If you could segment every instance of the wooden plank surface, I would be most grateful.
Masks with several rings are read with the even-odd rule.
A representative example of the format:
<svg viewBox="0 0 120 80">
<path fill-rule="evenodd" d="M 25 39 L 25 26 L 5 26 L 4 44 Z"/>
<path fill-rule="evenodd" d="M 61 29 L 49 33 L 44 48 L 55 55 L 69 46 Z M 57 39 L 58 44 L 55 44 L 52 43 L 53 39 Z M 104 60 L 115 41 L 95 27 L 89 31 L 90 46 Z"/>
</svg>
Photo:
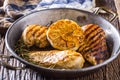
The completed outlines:
<svg viewBox="0 0 120 80">
<path fill-rule="evenodd" d="M 119 19 L 120 22 L 120 0 L 114 0 L 115 2 L 115 4 L 117 11 Z"/>
<path fill-rule="evenodd" d="M 82 77 L 74 78 L 76 79 L 70 79 L 73 80 L 120 80 L 120 54 L 117 59 L 116 59 L 112 62 L 105 66 L 99 69 L 97 72 L 89 74 L 90 75 L 86 75 Z M 57 80 L 55 79 L 50 79 L 43 77 L 38 73 L 30 69 L 20 70 L 12 71 L 7 69 L 2 66 L 1 65 L 0 72 L 0 80 Z M 114 11 L 116 11 L 115 4 L 114 4 L 114 0 L 97 0 L 97 5 L 99 6 L 103 6 L 113 10 Z M 1 53 L 0 54 L 4 54 L 9 55 L 9 54 L 5 46 L 4 39 L 4 37 L 1 38 L 0 36 L 0 52 L 3 52 Z M 9 61 L 8 62 L 8 63 L 14 66 L 17 66 L 22 65 L 20 62 L 14 59 L 13 59 Z M 117 27 L 117 29 L 120 29 L 120 25 L 118 20 L 114 20 L 116 21 L 112 22 L 113 25 Z M 111 17 L 105 17 L 108 19 Z M 56 79 L 59 80 L 64 80 L 62 79 Z M 120 0 L 115 0 L 115 1 L 119 1 Z M 68 79 L 63 79 L 66 80 Z M 70 80 L 69 78 L 68 80 Z"/>
</svg>

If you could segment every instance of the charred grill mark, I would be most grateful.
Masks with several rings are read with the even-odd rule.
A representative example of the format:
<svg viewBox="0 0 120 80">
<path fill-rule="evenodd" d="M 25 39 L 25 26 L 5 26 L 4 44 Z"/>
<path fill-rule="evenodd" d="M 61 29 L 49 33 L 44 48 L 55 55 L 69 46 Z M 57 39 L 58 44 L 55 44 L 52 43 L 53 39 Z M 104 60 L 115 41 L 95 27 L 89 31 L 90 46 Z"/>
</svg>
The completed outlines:
<svg viewBox="0 0 120 80">
<path fill-rule="evenodd" d="M 105 56 L 106 52 L 107 54 L 107 49 L 94 49 L 96 50 L 91 50 L 94 52 L 90 54 L 95 55 L 98 54 L 96 55 L 101 55 Z M 93 53 L 96 52 L 95 54 Z"/>
<path fill-rule="evenodd" d="M 97 61 L 97 64 L 102 62 L 107 58 L 109 57 L 107 47 L 105 36 L 105 34 L 104 30 L 97 25 L 96 25 L 91 24 L 87 25 L 83 27 L 86 41 L 86 44 L 88 45 L 84 46 L 83 50 L 86 51 L 84 53 L 86 60 L 87 60 L 94 65 L 96 65 L 95 61 L 96 63 Z M 86 56 L 90 56 L 91 58 L 87 58 Z M 92 58 L 95 58 L 95 60 L 93 59 Z"/>
<path fill-rule="evenodd" d="M 82 47 L 86 45 L 83 43 L 81 43 L 79 49 L 82 50 Z"/>
<path fill-rule="evenodd" d="M 34 46 L 42 48 L 48 46 L 49 44 L 46 38 L 46 35 L 47 27 L 39 25 L 33 25 L 35 24 L 31 25 L 28 25 L 28 26 L 24 31 L 22 35 L 23 39 L 24 39 L 24 43 L 29 46 L 31 46 L 36 45 Z"/>
<path fill-rule="evenodd" d="M 97 51 L 102 50 L 100 51 L 107 50 L 107 48 L 103 46 L 106 46 L 104 45 L 100 46 L 98 45 L 94 48 L 92 48 L 93 51 Z"/>
<path fill-rule="evenodd" d="M 27 32 L 26 31 L 26 35 L 29 39 L 27 40 L 31 42 L 33 41 L 33 32 L 32 32 L 34 27 L 30 26 Z M 34 24 L 34 26 L 35 26 L 35 25 Z"/>
<path fill-rule="evenodd" d="M 102 51 L 100 51 L 99 54 L 97 53 L 93 55 L 96 59 L 98 63 L 98 60 L 104 60 L 109 56 L 105 55 L 108 54 L 108 51 L 106 50 Z"/>
<path fill-rule="evenodd" d="M 93 26 L 91 26 L 86 29 L 88 30 L 85 30 L 85 34 L 86 38 L 90 36 L 89 35 L 93 32 L 95 32 L 98 28 L 99 30 L 99 27 L 95 25 Z"/>
<path fill-rule="evenodd" d="M 101 49 L 102 47 L 103 50 L 107 49 L 105 41 L 101 40 L 103 41 L 99 42 L 96 44 L 92 46 L 91 47 L 93 51 L 96 51 Z M 103 42 L 103 43 L 102 44 L 102 42 Z"/>
<path fill-rule="evenodd" d="M 83 28 L 85 27 L 85 32 L 88 31 L 91 28 L 91 26 L 93 26 L 93 24 L 90 24 L 86 26 L 83 26 Z M 84 30 L 84 29 L 83 30 Z"/>
<path fill-rule="evenodd" d="M 84 53 L 90 50 L 90 47 L 88 45 L 84 44 L 83 45 L 79 47 L 79 51 L 80 53 Z"/>
<path fill-rule="evenodd" d="M 90 50 L 90 47 L 86 45 L 83 49 L 84 54 L 85 52 Z"/>
<path fill-rule="evenodd" d="M 39 39 L 44 40 L 45 36 L 46 38 L 46 33 L 45 33 L 41 34 L 41 36 L 39 38 Z"/>
<path fill-rule="evenodd" d="M 81 42 L 81 44 L 78 51 L 81 53 L 84 53 L 88 51 L 89 49 L 90 51 L 90 48 L 87 44 L 83 42 L 82 44 Z"/>
<path fill-rule="evenodd" d="M 39 31 L 41 27 L 39 26 L 37 26 L 33 28 L 33 35 L 34 35 Z"/>
<path fill-rule="evenodd" d="M 32 30 L 33 32 L 33 29 L 36 25 L 32 26 L 29 26 L 29 28 L 26 34 L 29 34 Z"/>
<path fill-rule="evenodd" d="M 36 32 L 35 37 L 40 37 L 42 33 L 43 34 L 47 29 L 48 28 L 42 27 L 39 29 L 40 30 Z"/>
<path fill-rule="evenodd" d="M 93 38 L 90 40 L 89 40 L 88 44 L 92 46 L 90 47 L 95 47 L 95 45 L 96 45 L 102 40 L 106 38 L 102 36 L 103 34 L 104 33 L 97 35 Z"/>
<path fill-rule="evenodd" d="M 108 51 L 107 50 L 99 51 L 101 50 L 97 51 L 99 50 L 95 51 L 91 50 L 91 52 L 87 52 L 86 54 L 94 58 L 95 58 L 95 62 L 98 64 L 104 61 L 108 56 L 107 57 Z M 86 58 L 87 58 L 87 57 L 86 56 Z M 93 62 L 93 64 L 94 64 L 94 63 Z"/>
<path fill-rule="evenodd" d="M 85 38 L 89 41 L 93 39 L 93 41 L 95 37 L 98 36 L 102 37 L 103 35 L 104 37 L 104 33 L 103 30 L 99 29 L 101 30 L 97 30 L 95 31 L 94 29 L 94 31 L 90 33 L 88 37 Z M 100 36 L 100 35 L 101 35 L 102 36 Z"/>
</svg>

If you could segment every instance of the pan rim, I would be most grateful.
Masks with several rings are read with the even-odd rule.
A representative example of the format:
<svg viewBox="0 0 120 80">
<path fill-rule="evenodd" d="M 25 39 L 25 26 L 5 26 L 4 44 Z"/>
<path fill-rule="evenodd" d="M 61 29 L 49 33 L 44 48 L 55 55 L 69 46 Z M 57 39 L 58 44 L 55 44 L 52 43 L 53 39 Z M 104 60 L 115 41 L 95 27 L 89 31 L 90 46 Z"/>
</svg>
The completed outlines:
<svg viewBox="0 0 120 80">
<path fill-rule="evenodd" d="M 30 66 L 34 67 L 44 70 L 56 72 L 56 71 L 59 72 L 82 72 L 94 70 L 101 67 L 106 65 L 111 62 L 115 59 L 116 59 L 119 54 L 120 50 L 120 45 L 118 51 L 116 51 L 117 53 L 113 56 L 106 60 L 102 63 L 95 65 L 97 66 L 92 66 L 84 68 L 78 69 L 64 69 L 66 70 L 58 69 L 51 69 L 39 66 L 29 62 L 17 55 L 10 46 L 8 42 L 8 37 L 9 33 L 15 24 L 21 20 L 23 19 L 21 18 L 23 18 L 34 13 L 47 10 L 51 10 L 66 9 L 75 10 L 80 11 L 85 13 L 89 13 L 89 14 L 98 16 L 101 17 L 98 15 L 94 14 L 87 11 L 82 10 L 78 9 L 68 8 L 54 8 L 50 9 L 47 9 L 35 11 L 28 14 L 16 20 L 8 29 L 5 36 L 5 43 L 7 48 L 12 55 L 18 60 L 26 65 L 32 65 Z M 120 37 L 120 34 L 116 28 L 117 27 L 114 27 L 118 33 Z M 112 25 L 110 22 L 103 18 L 105 20 L 111 24 Z"/>
</svg>

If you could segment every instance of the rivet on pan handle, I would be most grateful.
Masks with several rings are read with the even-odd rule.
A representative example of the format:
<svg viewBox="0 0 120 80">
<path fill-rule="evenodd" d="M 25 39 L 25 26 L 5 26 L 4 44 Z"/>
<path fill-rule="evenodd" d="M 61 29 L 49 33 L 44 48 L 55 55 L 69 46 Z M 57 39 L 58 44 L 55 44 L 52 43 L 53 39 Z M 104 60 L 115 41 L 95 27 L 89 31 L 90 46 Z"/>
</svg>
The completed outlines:
<svg viewBox="0 0 120 80">
<path fill-rule="evenodd" d="M 8 69 L 13 70 L 22 70 L 26 68 L 26 66 L 22 67 L 16 67 L 12 66 L 6 62 L 4 61 L 3 60 L 3 59 L 7 59 L 7 60 L 15 57 L 11 56 L 3 55 L 0 55 L 0 65 L 1 65 Z"/>
<path fill-rule="evenodd" d="M 113 15 L 113 16 L 109 21 L 111 22 L 117 18 L 117 13 L 116 13 L 109 9 L 102 7 L 97 7 L 95 11 L 94 10 L 94 14 L 99 14 L 101 10 L 102 10 Z"/>
</svg>

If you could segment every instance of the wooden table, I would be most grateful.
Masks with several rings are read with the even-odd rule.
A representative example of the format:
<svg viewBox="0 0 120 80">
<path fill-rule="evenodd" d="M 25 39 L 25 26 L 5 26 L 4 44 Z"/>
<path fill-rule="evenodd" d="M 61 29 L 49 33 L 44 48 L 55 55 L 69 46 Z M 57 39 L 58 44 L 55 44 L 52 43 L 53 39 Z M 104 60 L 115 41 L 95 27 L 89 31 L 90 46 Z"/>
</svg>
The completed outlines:
<svg viewBox="0 0 120 80">
<path fill-rule="evenodd" d="M 97 72 L 93 73 L 90 74 L 85 76 L 74 79 L 71 80 L 120 80 L 120 54 L 114 61 L 103 67 L 98 70 Z M 30 69 L 21 70 L 17 70 L 15 71 L 9 70 L 5 68 L 2 65 L 0 68 L 0 80 L 53 80 L 51 79 L 50 79 L 43 77 L 38 73 Z M 97 6 L 103 6 L 113 10 L 114 11 L 120 13 L 119 11 L 116 11 L 116 7 L 115 6 L 114 1 L 117 1 L 115 2 L 118 10 L 119 8 L 120 10 L 120 7 L 117 6 L 120 6 L 120 1 L 118 0 L 97 0 Z M 1 52 L 0 54 L 5 54 L 9 55 L 9 54 L 5 46 L 4 37 L 0 37 L 0 52 Z M 22 64 L 18 61 L 14 59 L 10 59 L 12 60 L 8 61 L 8 63 L 14 66 L 18 66 Z M 111 23 L 115 26 L 116 26 L 119 31 L 120 27 L 120 24 L 118 19 L 117 19 L 113 22 Z M 107 16 L 103 16 L 106 17 L 108 19 L 110 18 Z"/>
</svg>

